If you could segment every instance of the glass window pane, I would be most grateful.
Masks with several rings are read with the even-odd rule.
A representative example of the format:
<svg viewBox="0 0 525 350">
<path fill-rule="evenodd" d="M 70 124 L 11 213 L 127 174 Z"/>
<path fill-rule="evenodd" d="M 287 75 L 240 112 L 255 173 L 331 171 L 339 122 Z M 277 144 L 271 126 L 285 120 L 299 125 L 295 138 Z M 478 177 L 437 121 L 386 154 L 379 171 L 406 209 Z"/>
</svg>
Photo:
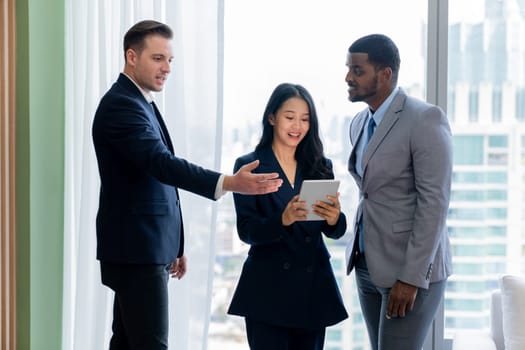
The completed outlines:
<svg viewBox="0 0 525 350">
<path fill-rule="evenodd" d="M 471 136 L 469 135 L 455 135 L 453 139 L 454 165 L 482 165 L 484 158 L 484 138 L 480 135 Z"/>
<path fill-rule="evenodd" d="M 489 147 L 492 148 L 506 148 L 508 144 L 508 136 L 506 135 L 489 135 Z"/>
<path fill-rule="evenodd" d="M 349 45 L 363 35 L 380 32 L 389 35 L 397 44 L 401 55 L 400 86 L 413 96 L 425 99 L 427 2 L 419 0 L 373 0 L 357 3 L 348 0 L 320 1 L 288 0 L 226 0 L 224 4 L 224 121 L 223 148 L 222 171 L 231 173 L 236 158 L 253 150 L 261 135 L 261 118 L 268 99 L 275 86 L 282 82 L 298 83 L 307 88 L 313 96 L 319 117 L 325 153 L 334 163 L 335 176 L 341 180 L 342 207 L 351 224 L 359 193 L 347 170 L 347 161 L 350 150 L 348 131 L 351 118 L 366 105 L 348 102 L 345 76 L 347 72 L 346 55 Z M 218 207 L 216 248 L 217 252 L 210 329 L 209 348 L 215 350 L 247 350 L 243 319 L 226 314 L 248 248 L 237 236 L 234 210 L 231 195 L 226 195 Z M 336 326 L 330 327 L 325 348 L 341 350 L 369 349 L 367 336 L 357 299 L 354 277 L 345 275 L 344 250 L 348 239 L 347 235 L 336 241 L 324 239 L 330 251 L 332 265 L 350 317 Z M 401 25 L 398 18 L 403 18 Z"/>
<path fill-rule="evenodd" d="M 524 121 L 525 121 L 525 88 L 522 87 L 518 89 L 518 91 L 516 99 L 516 116 L 517 120 Z"/>
<path fill-rule="evenodd" d="M 503 190 L 473 190 L 469 189 L 467 190 L 452 190 L 451 196 L 451 200 L 456 201 L 482 201 L 487 200 L 485 201 L 506 200 L 507 198 L 507 192 Z"/>
<path fill-rule="evenodd" d="M 525 235 L 525 167 L 525 139 L 523 134 L 525 66 L 525 21 L 522 15 L 525 11 L 525 1 L 495 0 L 456 0 L 449 2 L 449 74 L 448 78 L 449 114 L 453 115 L 452 127 L 454 136 L 454 171 L 448 224 L 453 250 L 454 273 L 449 280 L 445 300 L 445 335 L 452 338 L 454 333 L 463 329 L 489 329 L 490 299 L 491 291 L 498 288 L 498 278 L 505 273 L 525 273 L 524 239 Z"/>
</svg>

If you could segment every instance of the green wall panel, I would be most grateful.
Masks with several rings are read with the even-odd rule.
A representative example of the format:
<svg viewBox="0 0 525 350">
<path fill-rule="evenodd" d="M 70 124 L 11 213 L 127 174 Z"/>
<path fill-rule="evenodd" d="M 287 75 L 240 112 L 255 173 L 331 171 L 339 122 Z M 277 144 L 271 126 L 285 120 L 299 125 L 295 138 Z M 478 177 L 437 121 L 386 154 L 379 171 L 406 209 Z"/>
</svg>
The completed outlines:
<svg viewBox="0 0 525 350">
<path fill-rule="evenodd" d="M 18 349 L 57 350 L 61 348 L 63 244 L 64 150 L 64 98 L 65 94 L 64 63 L 64 2 L 56 0 L 17 0 L 17 191 L 18 283 L 17 287 Z"/>
</svg>

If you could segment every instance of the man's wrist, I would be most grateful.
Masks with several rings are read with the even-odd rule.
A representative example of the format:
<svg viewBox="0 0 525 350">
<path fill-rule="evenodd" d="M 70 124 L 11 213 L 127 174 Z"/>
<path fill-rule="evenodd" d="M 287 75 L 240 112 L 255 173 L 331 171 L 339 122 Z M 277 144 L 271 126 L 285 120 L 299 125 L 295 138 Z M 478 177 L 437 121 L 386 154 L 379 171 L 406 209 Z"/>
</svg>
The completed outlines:
<svg viewBox="0 0 525 350">
<path fill-rule="evenodd" d="M 220 198 L 227 192 L 226 185 L 225 186 L 227 176 L 223 174 L 221 174 L 218 179 L 215 191 L 214 197 L 216 200 Z"/>
<path fill-rule="evenodd" d="M 223 175 L 223 182 L 222 189 L 224 192 L 228 192 L 229 191 L 233 192 L 234 188 L 233 187 L 233 181 L 234 183 L 233 176 L 231 175 Z"/>
</svg>

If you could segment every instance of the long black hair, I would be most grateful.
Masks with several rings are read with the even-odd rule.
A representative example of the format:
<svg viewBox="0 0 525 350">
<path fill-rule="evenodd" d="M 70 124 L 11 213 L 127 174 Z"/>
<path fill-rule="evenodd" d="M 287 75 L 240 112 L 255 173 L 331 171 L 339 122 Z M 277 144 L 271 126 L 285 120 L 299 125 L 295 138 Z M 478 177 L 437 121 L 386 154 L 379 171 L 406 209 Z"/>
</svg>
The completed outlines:
<svg viewBox="0 0 525 350">
<path fill-rule="evenodd" d="M 304 179 L 316 179 L 333 178 L 333 173 L 331 169 L 328 165 L 323 150 L 323 146 L 319 134 L 319 126 L 318 119 L 314 103 L 310 94 L 303 86 L 289 83 L 282 83 L 276 87 L 270 97 L 265 109 L 262 120 L 263 130 L 261 139 L 255 149 L 257 151 L 266 147 L 271 147 L 274 135 L 273 127 L 269 121 L 271 115 L 275 116 L 284 103 L 291 98 L 296 97 L 305 101 L 308 107 L 309 113 L 309 129 L 303 140 L 299 144 L 295 153 L 295 158 Z"/>
</svg>

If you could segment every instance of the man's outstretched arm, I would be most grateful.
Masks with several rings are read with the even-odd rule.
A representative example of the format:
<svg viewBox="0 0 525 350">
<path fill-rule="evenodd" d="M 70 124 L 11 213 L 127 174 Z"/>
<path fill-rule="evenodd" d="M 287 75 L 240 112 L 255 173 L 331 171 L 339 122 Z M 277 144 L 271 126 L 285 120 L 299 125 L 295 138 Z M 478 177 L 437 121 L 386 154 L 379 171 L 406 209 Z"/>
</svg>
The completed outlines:
<svg viewBox="0 0 525 350">
<path fill-rule="evenodd" d="M 233 175 L 225 175 L 223 185 L 222 187 L 224 191 L 228 191 L 243 194 L 256 194 L 254 195 L 276 192 L 282 184 L 283 180 L 278 178 L 279 174 L 277 173 L 251 173 L 259 165 L 259 161 L 256 160 L 243 166 Z"/>
</svg>

